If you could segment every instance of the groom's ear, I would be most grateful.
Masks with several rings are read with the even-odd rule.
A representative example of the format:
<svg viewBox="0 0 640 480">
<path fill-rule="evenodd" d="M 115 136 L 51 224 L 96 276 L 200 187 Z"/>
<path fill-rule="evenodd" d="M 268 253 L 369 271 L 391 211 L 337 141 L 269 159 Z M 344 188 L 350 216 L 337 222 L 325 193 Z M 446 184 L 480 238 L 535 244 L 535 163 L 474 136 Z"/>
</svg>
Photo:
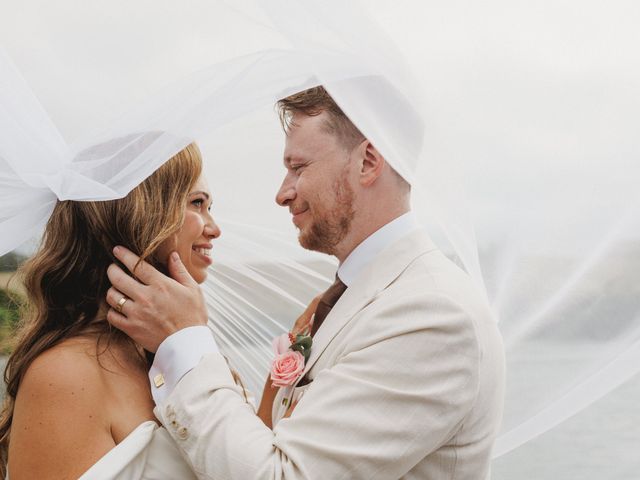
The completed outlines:
<svg viewBox="0 0 640 480">
<path fill-rule="evenodd" d="M 359 179 L 361 186 L 368 187 L 374 184 L 381 175 L 386 164 L 386 160 L 370 141 L 364 140 L 357 148 L 357 153 L 360 158 L 360 166 Z"/>
</svg>

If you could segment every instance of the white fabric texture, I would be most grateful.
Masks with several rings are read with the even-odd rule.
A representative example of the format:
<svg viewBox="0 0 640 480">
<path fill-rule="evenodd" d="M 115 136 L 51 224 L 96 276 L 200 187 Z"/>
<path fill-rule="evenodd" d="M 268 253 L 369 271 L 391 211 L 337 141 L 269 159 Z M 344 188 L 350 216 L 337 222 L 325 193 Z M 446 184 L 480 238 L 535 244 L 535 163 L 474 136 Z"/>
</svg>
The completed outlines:
<svg viewBox="0 0 640 480">
<path fill-rule="evenodd" d="M 286 330 L 308 301 L 331 282 L 336 263 L 298 247 L 288 216 L 274 205 L 283 137 L 273 111 L 273 103 L 284 95 L 323 83 L 356 125 L 413 185 L 412 209 L 443 251 L 462 266 L 485 293 L 506 342 L 508 376 L 504 426 L 493 453 L 505 458 L 536 440 L 555 450 L 550 434 L 636 376 L 640 368 L 640 293 L 638 280 L 640 235 L 637 115 L 640 84 L 637 7 L 627 2 L 607 5 L 544 1 L 529 5 L 440 5 L 412 1 L 324 2 L 182 2 L 176 10 L 147 1 L 101 5 L 74 4 L 70 11 L 35 0 L 25 0 L 0 16 L 0 41 L 18 68 L 2 53 L 0 70 L 0 254 L 16 247 L 40 231 L 57 199 L 91 200 L 121 197 L 193 138 L 201 145 L 214 196 L 214 214 L 224 233 L 216 243 L 216 264 L 204 289 L 211 308 L 211 325 L 221 350 L 254 391 L 259 390 L 271 358 L 269 339 Z M 589 440 L 593 448 L 621 441 L 613 433 Z"/>
</svg>

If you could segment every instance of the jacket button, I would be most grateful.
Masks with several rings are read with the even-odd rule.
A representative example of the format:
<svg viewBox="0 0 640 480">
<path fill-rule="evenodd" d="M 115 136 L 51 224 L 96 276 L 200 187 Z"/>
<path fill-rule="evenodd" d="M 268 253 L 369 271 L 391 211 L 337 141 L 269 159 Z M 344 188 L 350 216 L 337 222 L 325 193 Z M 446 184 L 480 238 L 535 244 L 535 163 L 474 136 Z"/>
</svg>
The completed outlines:
<svg viewBox="0 0 640 480">
<path fill-rule="evenodd" d="M 180 427 L 177 431 L 177 437 L 182 440 L 186 440 L 187 439 L 189 435 L 186 427 Z"/>
</svg>

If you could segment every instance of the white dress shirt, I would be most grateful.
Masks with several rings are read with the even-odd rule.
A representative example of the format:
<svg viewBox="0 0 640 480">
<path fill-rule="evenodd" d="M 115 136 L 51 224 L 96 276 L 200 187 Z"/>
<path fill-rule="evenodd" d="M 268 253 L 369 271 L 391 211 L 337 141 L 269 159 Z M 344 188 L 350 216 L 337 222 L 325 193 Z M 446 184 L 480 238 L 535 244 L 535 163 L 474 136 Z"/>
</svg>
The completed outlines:
<svg viewBox="0 0 640 480">
<path fill-rule="evenodd" d="M 372 234 L 359 244 L 349 255 L 339 267 L 337 274 L 341 281 L 348 287 L 352 284 L 361 270 L 367 265 L 384 249 L 406 235 L 420 227 L 420 226 L 412 212 L 408 212 L 400 216 L 388 223 Z"/>
<path fill-rule="evenodd" d="M 149 373 L 152 393 L 155 402 L 158 406 L 173 390 L 181 378 L 198 364 L 203 356 L 219 350 L 210 328 L 206 326 L 193 326 L 181 330 L 167 337 L 160 345 L 156 353 L 154 361 Z M 421 226 L 411 211 L 398 217 L 382 227 L 368 237 L 355 248 L 339 267 L 337 275 L 348 288 L 360 271 L 388 246 Z"/>
</svg>

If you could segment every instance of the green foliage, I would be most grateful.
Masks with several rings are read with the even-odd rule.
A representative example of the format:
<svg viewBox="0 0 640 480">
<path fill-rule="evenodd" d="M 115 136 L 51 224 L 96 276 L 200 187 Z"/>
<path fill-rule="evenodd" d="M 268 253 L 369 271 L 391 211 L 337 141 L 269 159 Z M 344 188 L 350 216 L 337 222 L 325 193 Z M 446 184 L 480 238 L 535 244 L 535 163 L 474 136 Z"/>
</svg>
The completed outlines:
<svg viewBox="0 0 640 480">
<path fill-rule="evenodd" d="M 312 337 L 308 335 L 298 334 L 294 343 L 290 347 L 291 350 L 297 351 L 303 354 L 306 363 L 309 359 L 311 351 L 312 343 Z"/>
<path fill-rule="evenodd" d="M 5 289 L 0 289 L 0 355 L 8 355 L 11 350 L 11 342 L 19 322 L 19 311 L 23 300 L 17 293 L 8 293 Z"/>
</svg>

